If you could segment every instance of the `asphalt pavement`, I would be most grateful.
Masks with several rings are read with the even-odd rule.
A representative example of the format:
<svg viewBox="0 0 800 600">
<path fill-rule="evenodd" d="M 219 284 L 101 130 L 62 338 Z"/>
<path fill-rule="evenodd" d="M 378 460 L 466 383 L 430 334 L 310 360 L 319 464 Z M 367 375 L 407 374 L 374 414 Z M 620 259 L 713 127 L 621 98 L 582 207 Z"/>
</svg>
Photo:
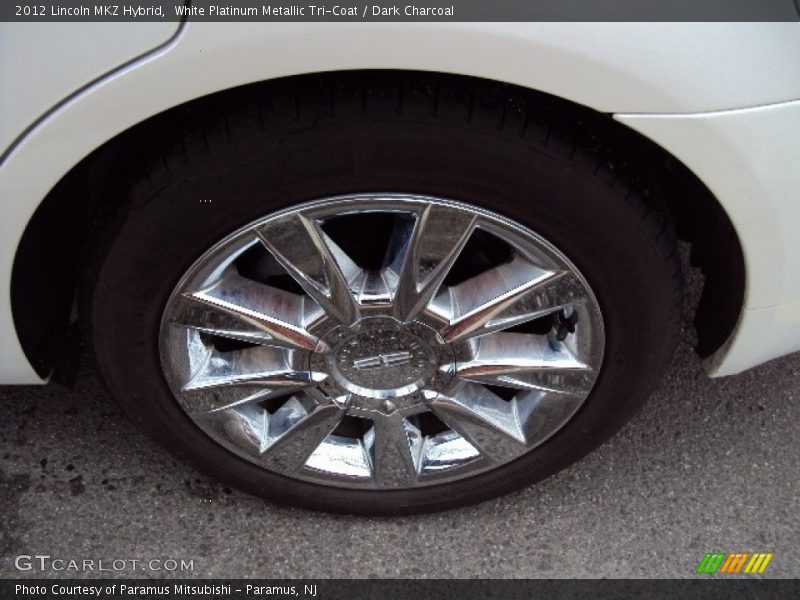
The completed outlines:
<svg viewBox="0 0 800 600">
<path fill-rule="evenodd" d="M 800 576 L 800 501 L 800 354 L 780 359 L 740 375 L 710 381 L 689 345 L 689 328 L 666 379 L 647 405 L 616 437 L 581 462 L 535 486 L 494 501 L 438 514 L 398 518 L 363 518 L 329 515 L 276 506 L 218 484 L 172 457 L 136 430 L 112 403 L 89 363 L 85 360 L 76 387 L 0 387 L 0 508 L 0 577 L 76 576 L 69 562 L 53 563 L 68 570 L 54 571 L 51 560 L 103 560 L 108 572 L 83 572 L 84 576 L 232 577 L 691 577 L 706 552 L 774 552 L 764 577 Z M 50 555 L 44 572 L 34 559 L 18 559 L 30 555 Z M 169 560 L 193 562 L 185 572 Z M 114 561 L 126 561 L 121 570 L 114 570 Z"/>
</svg>

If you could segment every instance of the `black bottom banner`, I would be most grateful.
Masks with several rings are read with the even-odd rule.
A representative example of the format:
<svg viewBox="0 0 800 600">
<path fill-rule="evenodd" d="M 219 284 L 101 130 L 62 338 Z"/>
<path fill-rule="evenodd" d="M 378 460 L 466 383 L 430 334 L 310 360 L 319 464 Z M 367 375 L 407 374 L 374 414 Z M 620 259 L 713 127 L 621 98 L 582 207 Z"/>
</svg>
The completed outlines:
<svg viewBox="0 0 800 600">
<path fill-rule="evenodd" d="M 722 579 L 660 580 L 388 580 L 381 579 L 361 580 L 133 580 L 91 579 L 76 580 L 29 579 L 29 580 L 0 580 L 0 598 L 5 600 L 31 598 L 70 600 L 127 598 L 177 600 L 196 598 L 241 599 L 301 599 L 348 600 L 366 599 L 389 600 L 424 600 L 476 598 L 505 600 L 542 598 L 547 600 L 588 598 L 597 599 L 640 598 L 649 600 L 680 598 L 695 598 L 727 600 L 733 598 L 766 599 L 800 598 L 800 580 Z"/>
</svg>

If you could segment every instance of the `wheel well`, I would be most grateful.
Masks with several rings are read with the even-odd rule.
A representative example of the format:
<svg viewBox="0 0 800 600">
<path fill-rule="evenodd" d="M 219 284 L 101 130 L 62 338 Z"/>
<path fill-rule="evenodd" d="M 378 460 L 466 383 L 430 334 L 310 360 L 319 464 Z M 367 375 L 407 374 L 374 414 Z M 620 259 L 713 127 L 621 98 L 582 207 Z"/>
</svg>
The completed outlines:
<svg viewBox="0 0 800 600">
<path fill-rule="evenodd" d="M 76 362 L 76 323 L 80 301 L 77 292 L 82 281 L 92 280 L 85 260 L 87 248 L 128 186 L 151 158 L 148 148 L 178 140 L 191 122 L 226 111 L 226 107 L 257 98 L 269 98 L 281 86 L 301 86 L 318 91 L 355 78 L 390 80 L 401 86 L 412 79 L 434 90 L 438 104 L 439 90 L 454 81 L 477 87 L 475 95 L 504 114 L 521 102 L 535 110 L 547 124 L 577 141 L 588 141 L 604 160 L 613 161 L 614 168 L 629 174 L 647 195 L 667 206 L 679 237 L 691 244 L 691 263 L 703 270 L 705 284 L 693 319 L 698 335 L 697 352 L 705 358 L 723 345 L 735 327 L 744 299 L 744 262 L 740 243 L 726 212 L 706 186 L 685 166 L 658 145 L 602 113 L 553 96 L 512 85 L 462 76 L 402 71 L 357 71 L 303 75 L 246 85 L 193 100 L 152 117 L 123 132 L 88 155 L 55 185 L 35 212 L 24 233 L 15 258 L 11 284 L 11 302 L 16 329 L 25 354 L 38 374 L 64 380 L 74 373 Z"/>
</svg>

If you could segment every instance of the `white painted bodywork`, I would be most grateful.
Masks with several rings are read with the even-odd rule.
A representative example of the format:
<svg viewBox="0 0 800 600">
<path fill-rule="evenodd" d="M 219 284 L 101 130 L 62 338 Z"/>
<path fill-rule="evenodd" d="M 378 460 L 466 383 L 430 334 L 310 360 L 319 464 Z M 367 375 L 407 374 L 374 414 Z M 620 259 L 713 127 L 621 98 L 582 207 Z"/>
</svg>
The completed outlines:
<svg viewBox="0 0 800 600">
<path fill-rule="evenodd" d="M 178 23 L 147 23 L 145 27 L 138 23 L 38 23 L 26 26 L 5 22 L 0 24 L 0 91 L 0 153 L 4 150 L 34 122 L 59 101 L 104 74 L 166 42 L 177 31 Z"/>
<path fill-rule="evenodd" d="M 800 242 L 792 234 L 800 225 L 797 203 L 800 125 L 800 59 L 800 25 L 793 23 L 562 23 L 189 23 L 169 43 L 104 77 L 42 118 L 17 102 L 0 103 L 1 131 L 22 131 L 41 119 L 11 150 L 0 170 L 0 284 L 6 288 L 0 303 L 0 383 L 41 383 L 22 352 L 14 331 L 8 292 L 14 253 L 29 218 L 54 184 L 89 152 L 127 128 L 170 107 L 222 89 L 288 75 L 335 70 L 391 68 L 464 74 L 507 82 L 542 91 L 609 113 L 673 152 L 709 186 L 731 216 L 744 249 L 747 268 L 746 306 L 733 339 L 708 363 L 712 375 L 732 374 L 778 355 L 800 349 Z M 54 106 L 85 83 L 86 71 L 44 48 L 30 50 L 48 55 L 38 68 L 61 73 L 57 83 L 47 88 L 44 105 Z M 0 43 L 4 66 L 15 51 L 7 39 Z M 114 43 L 98 38 L 98 52 Z M 13 27 L 36 29 L 40 24 L 20 24 Z"/>
<path fill-rule="evenodd" d="M 723 204 L 741 241 L 745 260 L 746 282 L 744 310 L 736 330 L 726 345 L 706 363 L 710 374 L 717 376 L 733 374 L 765 361 L 800 349 L 800 160 L 800 100 L 755 108 L 688 115 L 651 115 L 617 114 L 615 118 L 656 141 L 691 168 Z"/>
</svg>

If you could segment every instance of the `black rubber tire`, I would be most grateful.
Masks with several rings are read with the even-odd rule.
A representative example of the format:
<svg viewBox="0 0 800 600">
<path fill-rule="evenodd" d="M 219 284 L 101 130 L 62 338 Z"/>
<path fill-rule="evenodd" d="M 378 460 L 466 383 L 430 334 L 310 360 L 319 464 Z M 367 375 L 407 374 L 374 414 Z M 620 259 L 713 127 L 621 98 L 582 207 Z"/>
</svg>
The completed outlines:
<svg viewBox="0 0 800 600">
<path fill-rule="evenodd" d="M 93 255 L 84 319 L 100 370 L 114 398 L 142 430 L 216 479 L 272 500 L 318 510 L 385 515 L 441 510 L 488 499 L 538 481 L 576 461 L 614 433 L 645 400 L 659 380 L 675 346 L 681 302 L 681 279 L 674 235 L 668 217 L 622 168 L 624 149 L 604 147 L 596 126 L 586 121 L 583 110 L 575 113 L 512 87 L 422 75 L 363 74 L 271 83 L 266 92 L 227 95 L 223 103 L 196 104 L 177 115 L 183 132 L 172 139 L 162 131 L 156 145 L 159 153 L 105 220 Z M 166 386 L 157 354 L 159 323 L 168 296 L 185 270 L 209 247 L 244 224 L 284 207 L 325 196 L 377 191 L 428 194 L 480 205 L 527 225 L 563 251 L 585 276 L 602 306 L 607 342 L 602 372 L 589 399 L 565 427 L 543 445 L 503 467 L 454 483 L 411 490 L 367 491 L 318 486 L 271 473 L 233 455 L 211 440 L 184 414 Z"/>
</svg>

